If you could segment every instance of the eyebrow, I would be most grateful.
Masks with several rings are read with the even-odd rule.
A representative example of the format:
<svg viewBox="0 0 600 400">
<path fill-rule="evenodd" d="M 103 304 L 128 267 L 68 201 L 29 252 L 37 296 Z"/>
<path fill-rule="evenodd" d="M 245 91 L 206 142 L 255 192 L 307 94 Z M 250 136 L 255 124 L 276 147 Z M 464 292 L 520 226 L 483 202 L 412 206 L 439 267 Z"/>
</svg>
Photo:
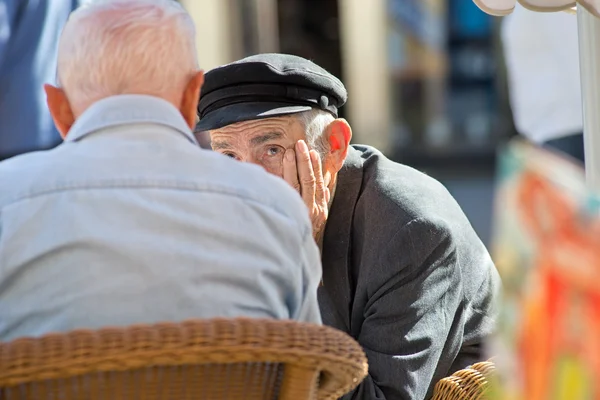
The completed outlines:
<svg viewBox="0 0 600 400">
<path fill-rule="evenodd" d="M 250 141 L 251 146 L 257 146 L 265 143 L 272 140 L 279 139 L 284 137 L 283 133 L 274 131 L 269 132 L 253 137 Z M 211 146 L 213 150 L 233 150 L 233 146 L 231 146 L 228 142 L 224 141 L 212 141 Z"/>
<path fill-rule="evenodd" d="M 254 137 L 250 140 L 250 144 L 255 146 L 258 145 L 262 144 L 271 140 L 280 139 L 284 137 L 283 133 L 274 131 L 272 132 L 268 132 Z"/>
<path fill-rule="evenodd" d="M 215 150 L 230 150 L 233 148 L 232 147 L 229 143 L 221 141 L 212 141 L 211 144 L 212 149 Z"/>
</svg>

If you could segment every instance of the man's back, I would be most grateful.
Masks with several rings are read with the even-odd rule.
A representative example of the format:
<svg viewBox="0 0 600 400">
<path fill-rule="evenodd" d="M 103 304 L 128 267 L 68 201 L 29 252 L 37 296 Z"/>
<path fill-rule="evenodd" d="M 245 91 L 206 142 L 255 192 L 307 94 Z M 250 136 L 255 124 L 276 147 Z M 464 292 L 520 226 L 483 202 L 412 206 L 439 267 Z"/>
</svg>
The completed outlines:
<svg viewBox="0 0 600 400">
<path fill-rule="evenodd" d="M 116 96 L 97 103 L 79 118 L 67 137 L 66 143 L 51 151 L 22 156 L 0 164 L 0 306 L 0 340 L 69 329 L 218 316 L 230 317 L 241 316 L 320 321 L 315 291 L 321 274 L 318 251 L 311 235 L 311 227 L 299 197 L 281 181 L 254 167 L 244 165 L 212 152 L 201 150 L 175 108 L 161 100 L 147 96 Z"/>
</svg>

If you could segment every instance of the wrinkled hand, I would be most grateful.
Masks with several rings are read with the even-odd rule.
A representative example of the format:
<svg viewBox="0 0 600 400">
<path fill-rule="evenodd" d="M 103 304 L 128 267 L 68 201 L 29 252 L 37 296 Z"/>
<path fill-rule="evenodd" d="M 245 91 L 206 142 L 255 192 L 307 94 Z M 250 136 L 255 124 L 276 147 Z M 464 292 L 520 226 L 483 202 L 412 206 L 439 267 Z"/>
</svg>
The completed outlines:
<svg viewBox="0 0 600 400">
<path fill-rule="evenodd" d="M 283 178 L 300 193 L 308 209 L 313 228 L 313 236 L 316 240 L 323 229 L 327 219 L 328 213 L 328 205 L 330 197 L 330 192 L 324 181 L 322 169 L 321 160 L 318 154 L 315 150 L 309 150 L 304 141 L 298 141 L 295 146 L 295 149 L 288 149 L 285 154 L 283 162 Z"/>
</svg>

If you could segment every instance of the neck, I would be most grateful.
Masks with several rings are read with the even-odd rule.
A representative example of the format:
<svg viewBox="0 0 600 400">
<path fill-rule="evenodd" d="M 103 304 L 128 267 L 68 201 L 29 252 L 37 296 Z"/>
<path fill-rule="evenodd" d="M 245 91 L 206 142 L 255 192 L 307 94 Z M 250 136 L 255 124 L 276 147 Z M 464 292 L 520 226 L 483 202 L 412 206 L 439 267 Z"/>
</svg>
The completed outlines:
<svg viewBox="0 0 600 400">
<path fill-rule="evenodd" d="M 328 204 L 328 213 L 331 208 L 333 201 L 337 185 L 337 175 L 332 181 L 329 186 L 330 194 L 330 198 Z M 327 225 L 327 221 L 320 231 L 317 235 L 315 239 L 319 249 L 322 254 L 323 248 L 324 235 Z"/>
</svg>

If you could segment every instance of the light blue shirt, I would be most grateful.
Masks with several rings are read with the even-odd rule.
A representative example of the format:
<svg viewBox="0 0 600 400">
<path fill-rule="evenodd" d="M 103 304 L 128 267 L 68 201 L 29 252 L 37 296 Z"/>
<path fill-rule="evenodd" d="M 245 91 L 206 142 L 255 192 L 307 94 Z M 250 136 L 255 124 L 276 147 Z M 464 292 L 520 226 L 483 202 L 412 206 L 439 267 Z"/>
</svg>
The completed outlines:
<svg viewBox="0 0 600 400">
<path fill-rule="evenodd" d="M 0 163 L 0 341 L 28 335 L 37 336 L 48 332 L 201 318 L 242 316 L 320 322 L 316 291 L 321 278 L 320 255 L 313 238 L 307 211 L 298 194 L 281 179 L 268 174 L 260 167 L 241 163 L 199 147 L 179 111 L 166 101 L 149 96 L 121 95 L 98 101 L 78 119 L 63 144 L 52 150 L 25 154 Z"/>
</svg>

